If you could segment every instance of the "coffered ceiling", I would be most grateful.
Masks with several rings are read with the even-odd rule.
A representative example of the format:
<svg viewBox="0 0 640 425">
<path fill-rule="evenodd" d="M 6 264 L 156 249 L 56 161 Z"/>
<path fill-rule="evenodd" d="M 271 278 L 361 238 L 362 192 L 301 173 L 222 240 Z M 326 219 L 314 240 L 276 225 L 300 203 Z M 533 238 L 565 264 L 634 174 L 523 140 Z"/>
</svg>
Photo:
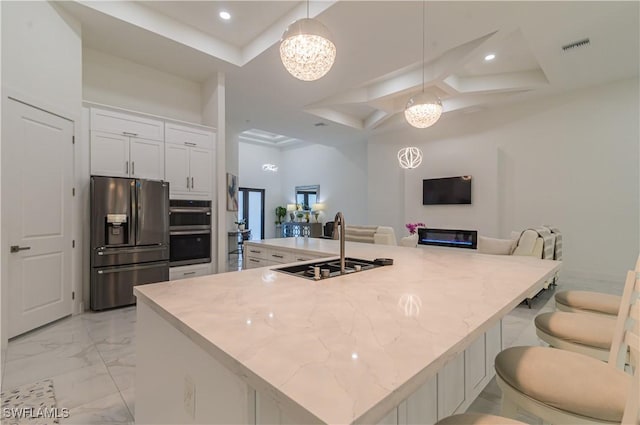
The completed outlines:
<svg viewBox="0 0 640 425">
<path fill-rule="evenodd" d="M 215 72 L 226 73 L 228 130 L 232 135 L 252 129 L 293 139 L 328 144 L 336 144 L 365 139 L 369 134 L 407 126 L 401 114 L 409 97 L 420 91 L 422 84 L 422 3 L 410 1 L 371 1 L 310 2 L 310 13 L 326 25 L 333 34 L 338 53 L 334 67 L 324 78 L 315 82 L 300 82 L 286 72 L 279 60 L 278 41 L 287 24 L 306 15 L 306 2 L 239 1 L 213 2 L 172 1 L 168 2 L 72 2 L 64 5 L 83 22 L 83 43 L 88 46 L 200 82 Z M 459 111 L 469 113 L 507 103 L 553 94 L 639 75 L 639 2 L 599 2 L 456 2 L 426 2 L 425 53 L 425 89 L 436 92 L 443 99 L 444 119 L 455 119 Z M 562 46 L 587 38 L 590 43 L 564 51 Z M 232 14 L 231 20 L 224 22 L 217 15 L 223 9 Z M 489 63 L 483 59 L 490 52 L 497 56 Z"/>
</svg>

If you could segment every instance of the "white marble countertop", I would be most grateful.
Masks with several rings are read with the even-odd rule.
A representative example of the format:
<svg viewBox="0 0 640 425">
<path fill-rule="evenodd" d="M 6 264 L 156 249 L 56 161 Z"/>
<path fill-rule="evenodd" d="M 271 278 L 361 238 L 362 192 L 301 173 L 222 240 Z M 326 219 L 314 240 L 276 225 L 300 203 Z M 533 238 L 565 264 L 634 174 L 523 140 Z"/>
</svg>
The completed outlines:
<svg viewBox="0 0 640 425">
<path fill-rule="evenodd" d="M 271 271 L 275 266 L 134 287 L 139 302 L 146 303 L 179 330 L 257 390 L 267 393 L 285 408 L 300 409 L 322 422 L 335 424 L 375 422 L 406 398 L 450 360 L 516 306 L 531 290 L 559 270 L 561 262 L 530 258 L 479 254 L 472 250 L 434 247 L 409 248 L 347 242 L 346 256 L 367 259 L 386 257 L 394 259 L 394 265 L 319 281 L 308 280 Z M 338 241 L 307 238 L 285 238 L 257 242 L 271 247 L 296 248 L 311 252 L 338 253 Z"/>
</svg>

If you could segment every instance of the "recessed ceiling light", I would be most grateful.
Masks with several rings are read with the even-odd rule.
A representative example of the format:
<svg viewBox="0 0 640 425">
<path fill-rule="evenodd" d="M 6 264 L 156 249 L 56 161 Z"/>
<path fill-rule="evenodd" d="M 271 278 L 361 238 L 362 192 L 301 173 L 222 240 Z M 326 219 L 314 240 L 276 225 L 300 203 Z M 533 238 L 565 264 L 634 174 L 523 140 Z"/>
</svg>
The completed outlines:
<svg viewBox="0 0 640 425">
<path fill-rule="evenodd" d="M 219 17 L 224 20 L 229 20 L 231 17 L 230 13 L 226 11 L 222 11 L 219 13 Z"/>
<path fill-rule="evenodd" d="M 485 62 L 486 61 L 490 61 L 494 59 L 495 59 L 496 55 L 494 54 L 489 54 L 484 57 Z"/>
</svg>

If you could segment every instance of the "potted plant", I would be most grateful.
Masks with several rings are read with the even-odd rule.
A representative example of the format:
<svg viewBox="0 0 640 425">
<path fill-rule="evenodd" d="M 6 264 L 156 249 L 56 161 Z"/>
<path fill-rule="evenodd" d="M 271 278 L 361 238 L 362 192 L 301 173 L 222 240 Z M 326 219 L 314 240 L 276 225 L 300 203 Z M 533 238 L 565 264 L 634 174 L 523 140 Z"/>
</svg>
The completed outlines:
<svg viewBox="0 0 640 425">
<path fill-rule="evenodd" d="M 237 226 L 238 227 L 238 231 L 244 231 L 245 229 L 246 222 L 245 219 L 240 219 L 234 222 Z"/>
<path fill-rule="evenodd" d="M 287 212 L 286 207 L 282 206 L 279 206 L 275 208 L 275 214 L 277 219 L 276 224 L 278 225 L 282 224 L 282 222 Z"/>
<path fill-rule="evenodd" d="M 298 217 L 298 222 L 301 222 L 301 220 L 304 215 L 301 211 L 298 211 L 296 214 L 297 219 Z"/>
</svg>

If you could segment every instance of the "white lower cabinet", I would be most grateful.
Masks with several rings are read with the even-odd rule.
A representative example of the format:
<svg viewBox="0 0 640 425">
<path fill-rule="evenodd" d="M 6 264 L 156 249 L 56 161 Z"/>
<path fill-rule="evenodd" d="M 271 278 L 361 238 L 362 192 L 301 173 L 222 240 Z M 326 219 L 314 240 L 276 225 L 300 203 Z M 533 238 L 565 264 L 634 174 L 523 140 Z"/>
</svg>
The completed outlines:
<svg viewBox="0 0 640 425">
<path fill-rule="evenodd" d="M 137 358 L 146 360 L 136 364 L 136 399 L 135 423 L 217 423 L 286 424 L 312 423 L 317 420 L 286 397 L 278 400 L 273 390 L 257 390 L 248 385 L 245 380 L 216 360 L 191 339 L 176 329 L 144 302 L 138 302 L 137 331 Z M 383 425 L 432 424 L 449 415 L 464 412 L 494 374 L 493 364 L 495 355 L 502 349 L 501 323 L 497 323 L 494 327 L 479 336 L 465 351 L 460 353 L 410 395 L 388 411 L 377 423 Z M 190 393 L 191 400 L 184 399 Z"/>
<path fill-rule="evenodd" d="M 204 263 L 206 264 L 187 265 L 189 266 L 171 267 L 169 270 L 170 281 L 178 280 L 183 279 L 207 275 L 212 274 L 211 267 L 211 263 Z"/>
<path fill-rule="evenodd" d="M 438 374 L 438 416 L 441 418 L 452 415 L 465 403 L 465 354 L 463 351 L 451 361 L 444 366 Z"/>
<path fill-rule="evenodd" d="M 249 257 L 247 257 L 243 264 L 244 264 L 244 269 L 248 269 L 257 268 L 268 266 L 276 264 L 274 262 L 264 259 Z"/>
<path fill-rule="evenodd" d="M 438 382 L 437 375 L 429 380 L 416 391 L 403 403 L 398 406 L 400 423 L 407 424 L 432 424 L 437 422 L 438 418 Z"/>
<path fill-rule="evenodd" d="M 500 322 L 476 339 L 464 352 L 460 353 L 450 361 L 433 377 L 424 384 L 397 407 L 399 425 L 415 424 L 433 424 L 446 417 L 455 414 L 464 413 L 469 406 L 482 391 L 495 374 L 494 365 L 495 356 L 502 350 L 502 326 Z"/>
<path fill-rule="evenodd" d="M 285 264 L 322 258 L 329 256 L 328 254 L 311 253 L 293 249 L 289 250 L 290 249 L 275 248 L 271 246 L 268 248 L 261 244 L 256 244 L 249 242 L 244 242 L 244 269 L 248 269 L 280 264 Z"/>
</svg>

